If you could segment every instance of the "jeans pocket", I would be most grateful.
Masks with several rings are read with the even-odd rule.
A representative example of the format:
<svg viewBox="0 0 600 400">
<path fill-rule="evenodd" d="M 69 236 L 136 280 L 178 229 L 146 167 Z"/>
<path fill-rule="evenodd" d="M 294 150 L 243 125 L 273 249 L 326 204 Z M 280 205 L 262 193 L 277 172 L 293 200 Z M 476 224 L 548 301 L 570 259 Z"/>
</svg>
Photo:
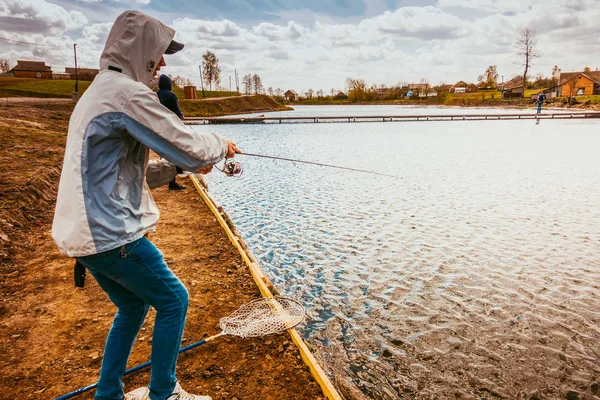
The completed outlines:
<svg viewBox="0 0 600 400">
<path fill-rule="evenodd" d="M 128 244 L 126 248 L 128 252 L 128 257 L 130 257 L 134 260 L 139 263 L 146 263 L 152 261 L 159 260 L 163 260 L 163 255 L 153 243 L 146 238 L 142 238 L 137 241 Z"/>
<path fill-rule="evenodd" d="M 93 256 L 76 258 L 82 264 L 89 270 L 92 275 L 100 274 L 109 278 L 113 280 L 117 280 L 123 276 L 123 273 L 109 252 L 107 252 L 101 257 Z"/>
</svg>

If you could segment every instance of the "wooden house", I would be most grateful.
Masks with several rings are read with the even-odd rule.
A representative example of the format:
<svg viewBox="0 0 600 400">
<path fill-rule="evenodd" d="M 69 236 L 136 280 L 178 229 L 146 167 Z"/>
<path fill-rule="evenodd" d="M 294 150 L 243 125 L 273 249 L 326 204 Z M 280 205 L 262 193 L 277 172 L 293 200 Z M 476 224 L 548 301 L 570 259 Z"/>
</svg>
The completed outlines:
<svg viewBox="0 0 600 400">
<path fill-rule="evenodd" d="M 556 88 L 558 96 L 569 96 L 592 95 L 600 95 L 600 71 L 589 71 L 587 72 L 573 72 L 561 73 L 559 79 L 559 83 Z"/>
<path fill-rule="evenodd" d="M 456 93 L 466 93 L 468 85 L 467 83 L 463 81 L 460 81 L 458 82 L 452 86 L 451 92 Z"/>
<path fill-rule="evenodd" d="M 295 91 L 291 90 L 287 90 L 284 94 L 284 96 L 288 101 L 293 102 L 300 97 L 298 95 Z"/>
<path fill-rule="evenodd" d="M 14 77 L 19 78 L 31 78 L 48 79 L 52 79 L 52 70 L 50 66 L 46 66 L 44 61 L 33 61 L 17 60 L 17 64 L 11 70 L 12 73 L 14 73 Z"/>
</svg>

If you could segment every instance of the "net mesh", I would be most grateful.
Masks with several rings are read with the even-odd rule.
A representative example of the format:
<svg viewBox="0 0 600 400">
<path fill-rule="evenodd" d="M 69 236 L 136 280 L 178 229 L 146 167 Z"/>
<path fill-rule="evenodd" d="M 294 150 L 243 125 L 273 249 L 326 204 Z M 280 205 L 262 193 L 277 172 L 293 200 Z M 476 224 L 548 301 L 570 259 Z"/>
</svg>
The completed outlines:
<svg viewBox="0 0 600 400">
<path fill-rule="evenodd" d="M 305 315 L 305 311 L 302 305 L 298 301 L 286 297 L 276 296 L 255 300 L 246 304 L 228 316 L 220 319 L 220 326 L 224 334 L 232 335 L 242 337 L 258 337 L 286 330 L 294 327 L 304 320 Z"/>
</svg>

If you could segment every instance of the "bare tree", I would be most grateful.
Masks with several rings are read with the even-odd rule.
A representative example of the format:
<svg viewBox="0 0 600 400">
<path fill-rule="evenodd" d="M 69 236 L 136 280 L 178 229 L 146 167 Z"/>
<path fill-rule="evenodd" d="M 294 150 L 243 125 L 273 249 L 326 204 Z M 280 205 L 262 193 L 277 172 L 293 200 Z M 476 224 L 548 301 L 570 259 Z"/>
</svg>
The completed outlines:
<svg viewBox="0 0 600 400">
<path fill-rule="evenodd" d="M 251 74 L 247 74 L 243 76 L 242 80 L 242 84 L 244 87 L 244 91 L 246 95 L 250 94 L 252 89 L 252 76 Z"/>
<path fill-rule="evenodd" d="M 220 75 L 221 69 L 218 59 L 214 53 L 208 50 L 202 55 L 203 76 L 204 80 L 209 86 L 209 90 L 212 90 L 212 86 L 213 82 L 217 87 L 221 81 Z"/>
<path fill-rule="evenodd" d="M 274 94 L 274 91 L 272 87 L 269 87 L 267 90 L 268 94 L 271 96 L 275 95 Z"/>
<path fill-rule="evenodd" d="M 11 68 L 10 66 L 9 59 L 7 58 L 0 58 L 0 73 L 5 73 L 9 72 Z"/>
<path fill-rule="evenodd" d="M 530 28 L 526 28 L 520 31 L 520 37 L 516 43 L 517 47 L 517 54 L 525 58 L 522 64 L 524 66 L 523 83 L 523 90 L 522 97 L 524 97 L 528 71 L 532 64 L 533 59 L 539 57 L 539 54 L 536 52 L 535 47 L 537 43 L 536 35 L 536 31 Z"/>
<path fill-rule="evenodd" d="M 252 85 L 254 89 L 255 94 L 260 94 L 262 91 L 263 90 L 262 81 L 259 75 L 258 74 L 254 74 L 252 77 Z"/>
<path fill-rule="evenodd" d="M 279 97 L 282 97 L 283 95 L 283 90 L 281 88 L 277 88 L 275 91 L 275 95 Z"/>
<path fill-rule="evenodd" d="M 185 78 L 182 77 L 178 75 L 179 76 L 171 77 L 173 85 L 174 85 L 178 87 L 183 87 L 185 84 Z"/>
</svg>

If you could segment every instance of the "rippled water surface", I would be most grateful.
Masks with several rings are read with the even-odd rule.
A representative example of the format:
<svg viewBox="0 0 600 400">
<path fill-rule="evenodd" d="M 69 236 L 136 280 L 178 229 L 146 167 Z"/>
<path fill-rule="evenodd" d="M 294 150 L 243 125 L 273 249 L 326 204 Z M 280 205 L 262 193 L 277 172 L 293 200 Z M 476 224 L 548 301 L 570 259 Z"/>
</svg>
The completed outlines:
<svg viewBox="0 0 600 400">
<path fill-rule="evenodd" d="M 248 152 L 314 161 L 397 174 L 399 179 L 313 166 L 241 156 L 245 174 L 238 180 L 214 172 L 208 178 L 210 192 L 231 216 L 266 273 L 283 294 L 300 298 L 310 317 L 300 329 L 340 391 L 348 399 L 445 398 L 597 398 L 600 379 L 600 121 L 590 120 L 545 120 L 540 122 L 516 121 L 407 122 L 196 126 L 196 130 L 210 130 L 232 139 Z M 454 113 L 455 109 L 356 107 L 298 107 L 291 115 Z M 473 113 L 506 111 L 475 109 Z"/>
</svg>

